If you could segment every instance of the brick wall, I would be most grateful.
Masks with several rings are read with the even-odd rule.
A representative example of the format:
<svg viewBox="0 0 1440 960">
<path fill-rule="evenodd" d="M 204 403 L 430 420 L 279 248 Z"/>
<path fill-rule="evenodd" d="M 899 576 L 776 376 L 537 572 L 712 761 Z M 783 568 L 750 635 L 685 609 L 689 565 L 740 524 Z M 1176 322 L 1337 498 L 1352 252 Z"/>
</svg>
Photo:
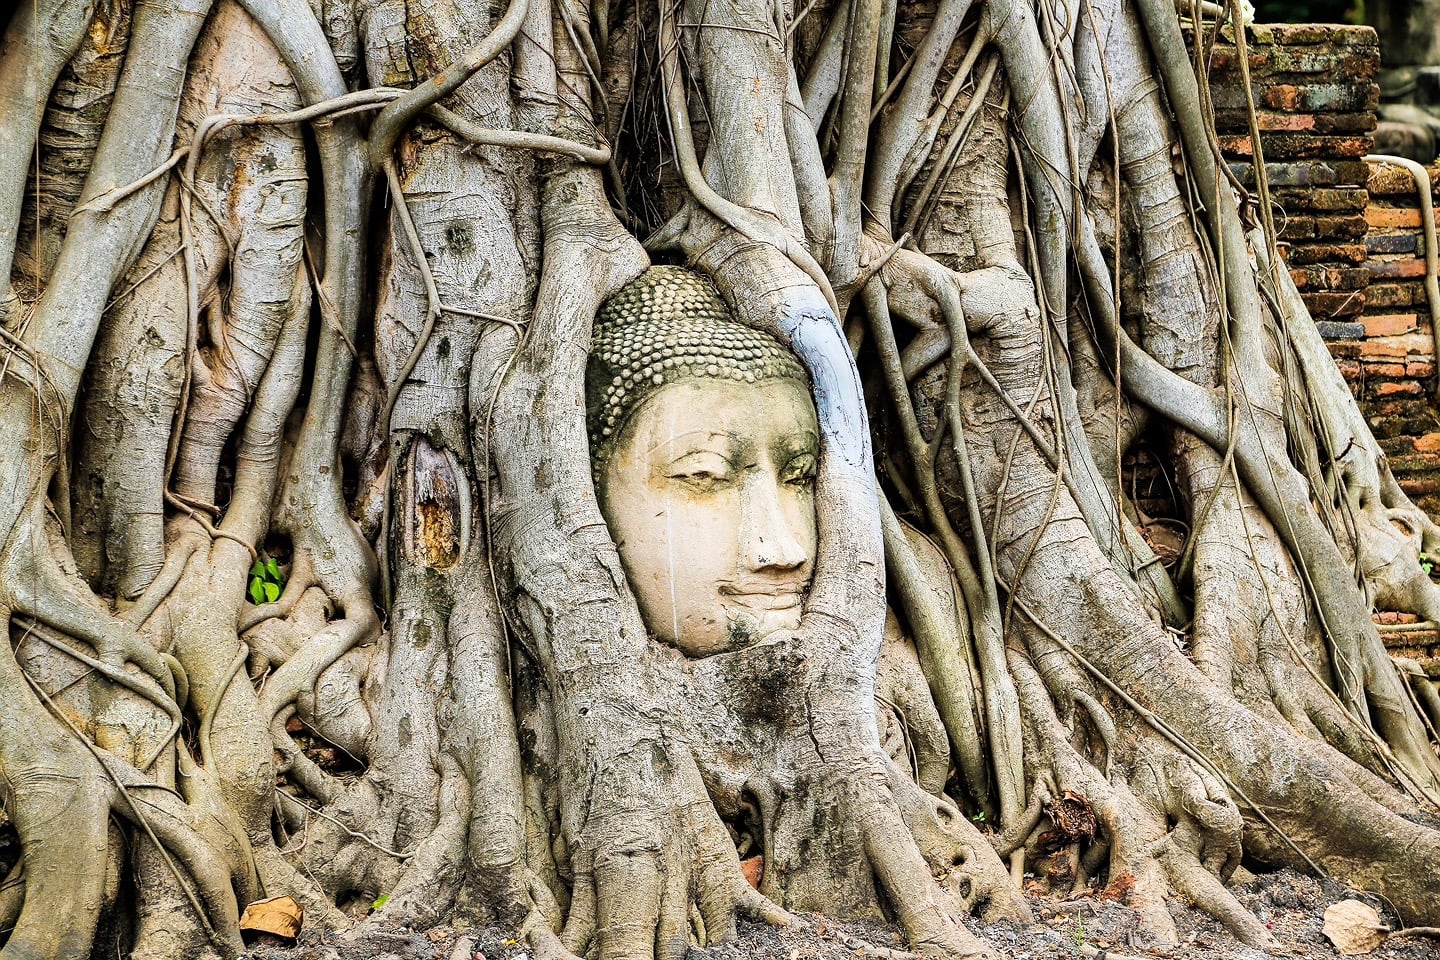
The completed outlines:
<svg viewBox="0 0 1440 960">
<path fill-rule="evenodd" d="M 1437 386 L 1434 339 L 1425 287 L 1425 262 L 1419 205 L 1414 178 L 1400 166 L 1375 162 L 1369 169 L 1365 267 L 1370 275 L 1359 325 L 1336 331 L 1330 347 L 1350 381 L 1403 489 L 1433 516 L 1440 516 L 1440 421 L 1435 400 Z M 1431 167 L 1432 189 L 1440 178 L 1440 167 Z"/>
<path fill-rule="evenodd" d="M 1440 516 L 1440 419 L 1433 399 L 1437 388 L 1435 351 L 1424 287 L 1425 261 L 1414 181 L 1401 167 L 1367 163 L 1378 98 L 1379 46 L 1372 28 L 1346 25 L 1256 25 L 1251 28 L 1249 64 L 1268 178 L 1276 205 L 1282 253 L 1294 279 L 1407 492 L 1434 516 Z M 1254 184 L 1253 156 L 1235 47 L 1222 36 L 1211 59 L 1211 80 L 1219 140 L 1233 171 L 1248 187 Z"/>
<path fill-rule="evenodd" d="M 1426 266 L 1415 180 L 1402 167 L 1363 160 L 1370 151 L 1379 91 L 1374 82 L 1381 61 L 1375 33 L 1368 27 L 1333 25 L 1256 25 L 1251 28 L 1249 59 L 1253 94 L 1272 196 L 1283 212 L 1277 214 L 1283 258 L 1404 489 L 1423 509 L 1440 519 L 1440 412 L 1434 341 L 1424 283 Z M 1222 37 L 1210 62 L 1218 139 L 1233 171 L 1247 187 L 1254 187 L 1254 161 L 1236 48 Z M 1440 631 L 1397 628 L 1415 617 L 1383 611 L 1376 616 L 1392 653 L 1417 658 L 1432 675 L 1440 678 Z M 1432 189 L 1440 188 L 1440 168 L 1431 167 Z"/>
<path fill-rule="evenodd" d="M 1361 315 L 1352 321 L 1327 323 L 1328 345 L 1351 386 L 1403 490 L 1433 517 L 1440 517 L 1440 420 L 1436 400 L 1436 361 L 1430 309 L 1425 290 L 1425 261 L 1421 214 L 1414 177 L 1401 166 L 1378 162 L 1369 164 L 1364 266 L 1369 276 Z M 1431 677 L 1440 678 L 1440 632 L 1404 627 L 1417 619 L 1414 615 L 1382 612 L 1375 615 L 1391 655 L 1415 659 Z M 1431 168 L 1432 192 L 1440 175 L 1440 166 Z"/>
<path fill-rule="evenodd" d="M 1371 151 L 1379 93 L 1374 81 L 1381 60 L 1374 30 L 1356 25 L 1253 25 L 1249 40 L 1249 66 L 1265 162 L 1284 256 L 1313 317 L 1326 323 L 1360 316 L 1364 305 L 1363 292 L 1370 280 L 1365 243 L 1368 170 L 1363 157 Z M 1219 141 L 1233 171 L 1248 188 L 1255 186 L 1253 156 L 1236 48 L 1222 38 L 1211 57 L 1211 81 Z"/>
</svg>

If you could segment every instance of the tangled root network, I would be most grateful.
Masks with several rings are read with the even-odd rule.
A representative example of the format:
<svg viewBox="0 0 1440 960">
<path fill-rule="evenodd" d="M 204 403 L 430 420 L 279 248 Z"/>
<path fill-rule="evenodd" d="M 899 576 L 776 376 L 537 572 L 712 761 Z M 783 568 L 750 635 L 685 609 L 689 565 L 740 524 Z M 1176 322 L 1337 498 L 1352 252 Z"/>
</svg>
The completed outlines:
<svg viewBox="0 0 1440 960">
<path fill-rule="evenodd" d="M 974 921 L 1031 919 L 1021 883 L 1065 898 L 1100 885 L 1124 895 L 1150 945 L 1179 940 L 1166 898 L 1178 893 L 1259 949 L 1272 935 L 1231 891 L 1242 871 L 1287 866 L 1375 893 L 1409 926 L 1440 925 L 1440 696 L 1423 672 L 1386 654 L 1371 609 L 1440 615 L 1421 552 L 1440 552 L 1440 530 L 1400 489 L 1278 256 L 1266 182 L 1243 190 L 1217 156 L 1207 82 L 1194 71 L 1237 8 L 1156 0 L 781 0 L 431 0 L 22 0 L 0 44 L 0 617 L 0 960 L 233 957 L 243 950 L 241 915 L 256 900 L 292 896 L 309 932 L 495 921 L 521 933 L 537 957 L 666 960 L 734 936 L 738 918 L 784 923 L 803 912 L 894 922 L 915 954 L 994 956 Z M 808 390 L 815 417 L 777 488 L 814 544 L 786 560 L 793 619 L 737 621 L 703 657 L 654 622 L 627 543 L 596 497 L 598 469 L 628 441 L 604 430 L 695 372 L 635 313 L 646 295 L 679 318 L 739 322 L 701 372 L 736 389 L 777 377 Z M 736 508 L 752 516 L 769 453 L 732 461 Z M 1174 495 L 1141 508 L 1123 467 L 1140 451 Z M 593 341 L 598 364 L 658 350 L 657 368 L 585 383 Z M 791 514 L 770 505 L 730 534 L 762 543 Z M 704 492 L 730 481 L 710 469 L 657 477 Z M 734 429 L 781 429 L 762 413 Z"/>
</svg>

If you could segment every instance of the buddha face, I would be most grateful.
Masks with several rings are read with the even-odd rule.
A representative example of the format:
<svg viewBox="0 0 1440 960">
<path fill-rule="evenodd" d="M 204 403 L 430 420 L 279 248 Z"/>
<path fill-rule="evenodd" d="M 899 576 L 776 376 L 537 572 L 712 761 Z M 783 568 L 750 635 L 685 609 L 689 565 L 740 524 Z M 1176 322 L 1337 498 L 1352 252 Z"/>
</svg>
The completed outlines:
<svg viewBox="0 0 1440 960">
<path fill-rule="evenodd" d="M 815 409 L 805 386 L 791 379 L 770 379 L 755 383 L 718 379 L 688 379 L 663 386 L 630 416 L 599 474 L 599 501 L 650 633 L 695 658 L 742 647 L 771 632 L 798 628 L 817 546 L 813 490 L 819 448 Z"/>
</svg>

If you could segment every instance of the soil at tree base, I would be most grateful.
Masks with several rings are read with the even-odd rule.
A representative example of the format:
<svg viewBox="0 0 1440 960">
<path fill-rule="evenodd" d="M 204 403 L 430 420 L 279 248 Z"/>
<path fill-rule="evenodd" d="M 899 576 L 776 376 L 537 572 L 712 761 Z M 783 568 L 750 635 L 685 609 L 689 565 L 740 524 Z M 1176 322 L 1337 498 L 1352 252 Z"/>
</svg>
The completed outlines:
<svg viewBox="0 0 1440 960">
<path fill-rule="evenodd" d="M 1242 945 L 1215 920 L 1175 899 L 1168 902 L 1183 941 L 1178 947 L 1155 950 L 1138 939 L 1136 913 L 1121 903 L 1088 895 L 1066 900 L 1029 896 L 1037 921 L 1033 926 L 966 923 L 1011 960 L 1078 957 L 1077 942 L 1131 956 L 1179 960 L 1264 960 L 1269 957 L 1332 958 L 1340 956 L 1321 932 L 1324 910 L 1346 897 L 1364 900 L 1378 909 L 1385 924 L 1398 928 L 1398 918 L 1376 899 L 1337 882 L 1308 877 L 1287 869 L 1255 876 L 1237 887 L 1240 902 L 1267 925 L 1283 949 L 1272 954 Z M 419 934 L 397 926 L 374 927 L 322 941 L 302 935 L 299 946 L 255 945 L 248 954 L 257 960 L 530 960 L 531 952 L 515 931 L 497 927 L 462 930 L 440 927 Z M 840 922 L 810 914 L 795 926 L 779 928 L 741 921 L 739 939 L 728 944 L 689 951 L 688 960 L 853 960 L 865 956 L 864 945 L 904 952 L 904 937 L 893 928 L 879 923 Z M 1410 938 L 1387 941 L 1367 957 L 1371 960 L 1440 960 L 1440 941 Z"/>
</svg>

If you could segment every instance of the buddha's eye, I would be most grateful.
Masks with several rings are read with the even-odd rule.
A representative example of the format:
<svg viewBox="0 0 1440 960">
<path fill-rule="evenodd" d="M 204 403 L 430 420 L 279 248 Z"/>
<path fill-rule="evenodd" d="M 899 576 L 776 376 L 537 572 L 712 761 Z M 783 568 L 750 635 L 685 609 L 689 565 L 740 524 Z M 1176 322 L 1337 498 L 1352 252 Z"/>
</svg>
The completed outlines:
<svg viewBox="0 0 1440 960">
<path fill-rule="evenodd" d="M 781 473 L 782 482 L 799 486 L 809 486 L 813 483 L 817 469 L 817 461 L 813 454 L 805 453 L 792 458 L 785 466 Z"/>
<path fill-rule="evenodd" d="M 729 480 L 733 472 L 731 464 L 723 457 L 708 450 L 689 454 L 678 459 L 669 464 L 665 472 L 666 478 L 679 481 L 692 488 L 701 491 L 711 490 L 723 484 Z"/>
</svg>

